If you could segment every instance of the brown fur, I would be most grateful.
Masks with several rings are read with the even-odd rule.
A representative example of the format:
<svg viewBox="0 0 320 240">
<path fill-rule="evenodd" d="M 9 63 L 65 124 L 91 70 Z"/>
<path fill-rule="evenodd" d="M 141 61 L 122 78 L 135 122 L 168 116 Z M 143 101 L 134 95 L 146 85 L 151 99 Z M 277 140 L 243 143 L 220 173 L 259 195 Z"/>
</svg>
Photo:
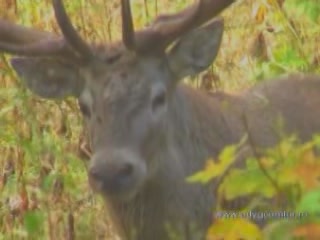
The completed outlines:
<svg viewBox="0 0 320 240">
<path fill-rule="evenodd" d="M 310 139 L 312 135 L 320 131 L 320 120 L 316 117 L 320 115 L 320 78 L 315 76 L 304 77 L 300 76 L 291 76 L 282 79 L 270 80 L 238 95 L 231 95 L 224 93 L 210 94 L 182 85 L 180 86 L 170 108 L 170 121 L 167 129 L 168 141 L 167 148 L 159 148 L 159 155 L 155 156 L 161 164 L 160 171 L 157 176 L 144 187 L 133 201 L 124 204 L 120 202 L 110 202 L 110 206 L 122 226 L 134 227 L 141 230 L 138 239 L 150 239 L 163 240 L 168 239 L 161 226 L 166 220 L 186 235 L 188 225 L 193 223 L 203 231 L 208 227 L 212 220 L 212 207 L 215 201 L 214 186 L 202 186 L 189 184 L 184 181 L 185 178 L 203 167 L 207 159 L 215 156 L 227 145 L 237 143 L 247 130 L 243 121 L 245 116 L 252 139 L 256 148 L 268 147 L 277 143 L 280 139 L 276 119 L 281 116 L 284 120 L 287 134 L 297 134 L 302 141 Z M 197 235 L 189 239 L 202 239 Z M 180 239 L 188 239 L 185 235 Z"/>
<path fill-rule="evenodd" d="M 43 98 L 62 98 L 70 95 L 78 98 L 80 107 L 89 130 L 93 153 L 88 174 L 91 186 L 104 197 L 112 217 L 124 240 L 170 240 L 172 234 L 178 234 L 178 239 L 196 240 L 204 238 L 204 234 L 212 219 L 212 209 L 216 202 L 216 193 L 217 181 L 207 185 L 187 184 L 186 177 L 203 168 L 207 158 L 215 158 L 224 147 L 238 142 L 245 134 L 249 134 L 251 141 L 244 149 L 250 149 L 237 160 L 235 167 L 240 167 L 243 163 L 244 156 L 249 154 L 252 147 L 259 150 L 276 144 L 283 134 L 296 134 L 301 141 L 309 140 L 314 133 L 320 132 L 320 78 L 315 76 L 290 76 L 286 78 L 267 81 L 237 95 L 232 95 L 225 93 L 206 93 L 178 83 L 184 77 L 197 74 L 207 68 L 217 55 L 223 32 L 223 20 L 217 19 L 202 27 L 191 30 L 179 37 L 174 46 L 167 51 L 160 54 L 142 54 L 125 49 L 121 44 L 115 44 L 105 52 L 98 49 L 96 55 L 86 61 L 78 62 L 61 55 L 14 58 L 11 62 L 15 70 L 22 78 L 29 89 Z M 211 1 L 202 1 L 206 4 L 215 4 Z M 282 120 L 283 128 L 278 127 Z M 3 49 L 7 44 L 0 45 Z"/>
</svg>

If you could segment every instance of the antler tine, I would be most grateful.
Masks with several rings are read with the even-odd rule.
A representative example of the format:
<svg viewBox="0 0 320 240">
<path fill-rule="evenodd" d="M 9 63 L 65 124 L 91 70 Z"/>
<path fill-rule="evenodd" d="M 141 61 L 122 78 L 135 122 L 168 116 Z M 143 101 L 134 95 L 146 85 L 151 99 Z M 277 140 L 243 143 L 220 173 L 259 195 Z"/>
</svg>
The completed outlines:
<svg viewBox="0 0 320 240">
<path fill-rule="evenodd" d="M 54 37 L 54 35 L 48 32 L 42 31 L 37 30 L 18 25 L 12 23 L 8 21 L 1 19 L 0 20 L 0 41 L 4 42 L 17 43 L 24 43 L 33 42 L 39 40 L 47 39 L 51 37 Z"/>
<path fill-rule="evenodd" d="M 70 20 L 67 15 L 61 0 L 53 0 L 53 5 L 56 18 L 59 26 L 63 34 L 64 38 L 58 37 L 50 33 L 29 28 L 13 24 L 0 19 L 0 51 L 19 55 L 32 56 L 59 55 L 63 57 L 70 57 L 75 58 L 82 57 L 87 58 L 93 56 L 90 46 L 81 38 L 72 25 Z"/>
<path fill-rule="evenodd" d="M 122 26 L 122 38 L 123 42 L 127 49 L 132 50 L 134 50 L 135 46 L 135 38 L 134 27 L 132 17 L 131 9 L 129 0 L 121 0 L 121 6 Z"/>
<path fill-rule="evenodd" d="M 84 57 L 89 57 L 89 58 L 93 56 L 93 54 L 89 45 L 82 39 L 73 26 L 67 14 L 63 4 L 61 0 L 53 0 L 53 6 L 57 22 L 66 40 L 74 50 Z"/>
<path fill-rule="evenodd" d="M 49 54 L 50 55 L 66 55 L 67 53 L 65 50 L 66 46 L 63 41 L 47 40 L 41 40 L 38 42 L 20 45 L 2 42 L 0 42 L 0 51 L 1 51 L 16 55 L 29 56 L 45 56 Z"/>
<path fill-rule="evenodd" d="M 217 15 L 223 10 L 236 1 L 237 0 L 199 0 L 198 2 L 186 8 L 180 12 L 175 14 L 165 15 L 159 16 L 149 27 L 144 30 L 137 32 L 136 37 L 136 49 L 142 52 L 147 52 L 151 50 L 148 49 L 153 49 L 152 51 L 158 50 L 163 51 L 166 47 L 180 36 L 184 34 L 190 30 L 198 27 L 212 19 Z M 159 47 L 155 50 L 154 46 Z"/>
<path fill-rule="evenodd" d="M 0 52 L 5 52 L 11 54 L 26 56 L 44 56 L 50 54 L 50 55 L 54 54 L 62 56 L 70 57 L 74 57 L 74 52 L 69 48 L 64 40 L 58 37 L 51 33 L 44 31 L 37 30 L 22 26 L 11 23 L 0 18 Z"/>
</svg>

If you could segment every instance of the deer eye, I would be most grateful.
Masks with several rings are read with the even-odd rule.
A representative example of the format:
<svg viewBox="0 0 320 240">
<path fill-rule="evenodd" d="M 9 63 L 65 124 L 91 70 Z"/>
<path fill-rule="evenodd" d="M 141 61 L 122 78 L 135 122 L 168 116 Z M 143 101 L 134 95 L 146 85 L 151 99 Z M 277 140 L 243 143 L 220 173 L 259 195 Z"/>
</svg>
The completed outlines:
<svg viewBox="0 0 320 240">
<path fill-rule="evenodd" d="M 111 64 L 115 63 L 121 56 L 121 54 L 115 54 L 115 55 L 107 57 L 105 60 L 106 63 Z"/>
<path fill-rule="evenodd" d="M 88 117 L 89 118 L 91 114 L 89 107 L 85 104 L 82 102 L 80 101 L 78 102 L 80 110 L 84 116 Z"/>
<path fill-rule="evenodd" d="M 164 105 L 166 101 L 166 96 L 165 92 L 162 92 L 158 94 L 153 98 L 152 105 L 152 109 L 153 111 L 160 107 Z"/>
</svg>

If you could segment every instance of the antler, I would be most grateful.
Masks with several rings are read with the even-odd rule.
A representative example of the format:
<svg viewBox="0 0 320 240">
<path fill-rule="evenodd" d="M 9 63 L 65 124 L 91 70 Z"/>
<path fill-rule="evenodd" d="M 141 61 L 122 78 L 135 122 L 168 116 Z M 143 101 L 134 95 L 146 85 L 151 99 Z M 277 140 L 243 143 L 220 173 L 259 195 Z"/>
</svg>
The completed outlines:
<svg viewBox="0 0 320 240">
<path fill-rule="evenodd" d="M 53 0 L 53 5 L 56 18 L 56 19 L 61 30 L 66 40 L 74 50 L 78 52 L 81 56 L 89 58 L 93 56 L 93 54 L 90 47 L 81 37 L 74 28 L 66 12 L 63 4 L 61 0 Z"/>
<path fill-rule="evenodd" d="M 143 30 L 136 32 L 133 37 L 133 28 L 129 0 L 122 0 L 122 10 L 123 28 L 123 41 L 128 49 L 135 49 L 136 51 L 144 53 L 158 51 L 164 51 L 166 47 L 180 36 L 184 34 L 190 30 L 198 27 L 212 19 L 228 6 L 232 4 L 236 0 L 200 0 L 196 3 L 175 14 L 159 16 L 149 27 Z M 131 30 L 125 33 L 125 29 L 129 29 Z"/>
<path fill-rule="evenodd" d="M 164 15 L 160 16 L 148 27 L 135 33 L 132 18 L 129 0 L 121 0 L 122 26 L 122 32 L 124 45 L 129 49 L 141 53 L 151 53 L 165 50 L 167 46 L 180 36 L 192 29 L 197 27 L 205 23 L 210 20 L 224 9 L 233 3 L 236 0 L 199 0 L 199 2 L 194 4 L 178 13 L 169 15 Z M 50 33 L 16 25 L 0 19 L 0 51 L 4 51 L 8 53 L 29 56 L 60 55 L 66 57 L 80 57 L 85 59 L 93 57 L 94 55 L 89 44 L 84 41 L 74 28 L 66 12 L 63 4 L 61 0 L 52 0 L 55 14 L 57 21 L 63 35 L 63 39 Z"/>
<path fill-rule="evenodd" d="M 73 27 L 62 3 L 61 0 L 53 0 L 53 5 L 56 18 L 59 26 L 63 34 L 63 38 L 57 36 L 51 33 L 37 30 L 13 24 L 1 19 L 0 20 L 0 50 L 8 53 L 26 56 L 37 56 L 56 55 L 75 58 L 79 57 L 85 58 L 93 56 L 89 45 L 85 43 Z"/>
<path fill-rule="evenodd" d="M 122 26 L 122 38 L 124 44 L 128 49 L 133 50 L 135 49 L 135 36 L 134 27 L 133 23 L 131 10 L 130 6 L 130 2 L 127 0 L 121 0 L 121 6 Z"/>
<path fill-rule="evenodd" d="M 7 21 L 0 19 L 0 50 L 9 53 L 21 55 L 43 55 L 54 52 L 53 48 L 61 50 L 63 46 L 61 40 L 56 48 L 52 46 L 57 44 L 58 37 L 48 32 L 35 30 L 30 28 L 25 27 L 13 24 Z"/>
<path fill-rule="evenodd" d="M 29 43 L 42 39 L 43 39 L 55 36 L 54 35 L 48 32 L 40 31 L 36 30 L 32 30 L 29 28 L 13 24 L 7 21 L 0 19 L 0 31 L 1 33 L 0 38 L 2 42 L 13 42 L 18 44 L 19 43 Z"/>
</svg>

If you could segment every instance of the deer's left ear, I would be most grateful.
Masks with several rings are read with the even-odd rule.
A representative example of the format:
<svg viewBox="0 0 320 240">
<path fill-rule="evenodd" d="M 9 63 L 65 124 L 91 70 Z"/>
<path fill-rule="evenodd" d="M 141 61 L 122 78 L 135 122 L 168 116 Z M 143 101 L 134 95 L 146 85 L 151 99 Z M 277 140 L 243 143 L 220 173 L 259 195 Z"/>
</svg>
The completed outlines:
<svg viewBox="0 0 320 240">
<path fill-rule="evenodd" d="M 22 79 L 26 86 L 28 88 L 34 93 L 41 97 L 46 98 L 52 99 L 63 98 L 69 96 L 73 96 L 78 97 L 82 91 L 84 86 L 84 81 L 79 72 L 79 68 L 73 64 L 59 60 L 55 58 L 38 58 L 26 57 L 24 58 L 15 58 L 11 59 L 11 64 L 19 77 Z"/>
<path fill-rule="evenodd" d="M 181 38 L 173 47 L 168 54 L 169 65 L 171 69 L 175 74 L 180 81 L 183 77 L 195 75 L 204 70 L 212 63 L 217 55 L 221 42 L 222 38 L 224 25 L 222 18 L 218 18 L 201 28 L 195 29 L 183 36 Z"/>
</svg>

